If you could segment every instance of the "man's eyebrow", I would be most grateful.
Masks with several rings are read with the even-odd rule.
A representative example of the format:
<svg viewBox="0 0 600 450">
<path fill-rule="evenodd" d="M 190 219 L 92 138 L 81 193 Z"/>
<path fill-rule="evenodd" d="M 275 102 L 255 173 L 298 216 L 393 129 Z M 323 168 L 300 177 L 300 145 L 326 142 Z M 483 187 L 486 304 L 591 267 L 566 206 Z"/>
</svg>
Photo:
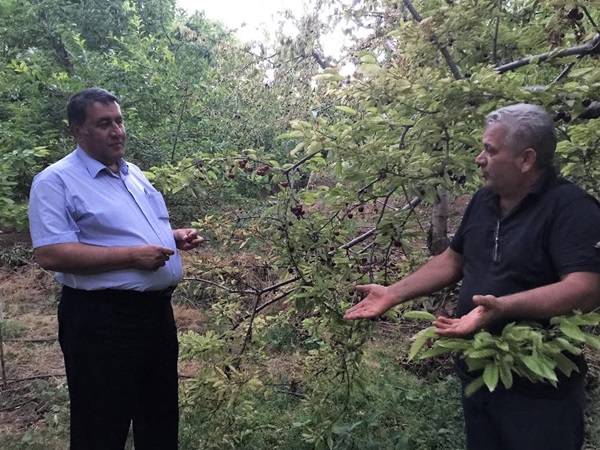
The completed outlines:
<svg viewBox="0 0 600 450">
<path fill-rule="evenodd" d="M 121 115 L 117 116 L 106 116 L 100 117 L 97 119 L 97 123 L 100 123 L 106 121 L 121 121 L 125 118 Z"/>
</svg>

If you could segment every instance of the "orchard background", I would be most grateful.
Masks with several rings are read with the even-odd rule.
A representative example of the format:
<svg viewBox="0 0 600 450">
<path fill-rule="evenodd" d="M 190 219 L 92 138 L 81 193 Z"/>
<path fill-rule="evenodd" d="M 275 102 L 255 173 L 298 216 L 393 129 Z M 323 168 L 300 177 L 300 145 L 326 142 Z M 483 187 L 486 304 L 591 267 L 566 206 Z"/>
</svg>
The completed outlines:
<svg viewBox="0 0 600 450">
<path fill-rule="evenodd" d="M 127 159 L 139 165 L 166 198 L 174 227 L 195 225 L 208 240 L 204 248 L 184 255 L 186 277 L 174 295 L 181 340 L 181 449 L 383 449 L 459 449 L 464 447 L 458 387 L 448 358 L 408 363 L 407 350 L 420 325 L 402 318 L 402 311 L 415 308 L 452 314 L 455 290 L 450 289 L 395 310 L 379 321 L 344 322 L 342 313 L 358 300 L 351 290 L 356 283 L 393 283 L 445 248 L 469 196 L 481 185 L 474 159 L 480 148 L 483 117 L 494 109 L 515 102 L 540 103 L 554 115 L 559 141 L 556 164 L 563 175 L 598 196 L 600 189 L 600 1 L 413 0 L 311 0 L 304 16 L 282 13 L 278 32 L 263 42 L 243 43 L 220 24 L 176 9 L 173 0 L 0 0 L 0 226 L 3 246 L 0 250 L 2 396 L 0 402 L 0 447 L 8 449 L 65 449 L 68 423 L 67 399 L 54 318 L 59 287 L 33 260 L 30 244 L 18 234 L 27 229 L 27 197 L 34 174 L 73 150 L 74 144 L 65 122 L 65 105 L 70 95 L 86 87 L 101 86 L 120 96 L 128 134 Z M 597 356 L 590 351 L 587 449 L 600 449 Z M 322 50 L 323 37 L 338 26 L 347 37 L 340 55 L 325 55 Z M 292 23 L 299 33 L 284 34 Z"/>
</svg>

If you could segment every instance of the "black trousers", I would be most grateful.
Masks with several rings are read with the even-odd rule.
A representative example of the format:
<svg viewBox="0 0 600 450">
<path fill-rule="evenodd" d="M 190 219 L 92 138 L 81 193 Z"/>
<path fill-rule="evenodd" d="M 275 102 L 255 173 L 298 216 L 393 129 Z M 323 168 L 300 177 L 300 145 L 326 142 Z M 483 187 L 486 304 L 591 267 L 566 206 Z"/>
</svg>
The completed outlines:
<svg viewBox="0 0 600 450">
<path fill-rule="evenodd" d="M 579 450 L 583 447 L 584 431 L 584 416 L 585 400 L 584 383 L 582 379 L 564 395 L 551 398 L 535 397 L 522 392 L 500 388 L 491 394 L 485 386 L 470 398 L 464 397 L 464 388 L 467 383 L 463 381 L 463 408 L 465 419 L 468 450 Z"/>
<path fill-rule="evenodd" d="M 172 308 L 170 301 L 171 292 L 142 292 L 116 290 L 84 291 L 64 287 L 58 310 L 60 344 L 64 355 L 71 407 L 70 450 L 123 450 L 131 423 L 136 450 L 175 450 L 178 446 L 178 378 L 177 374 L 178 344 Z"/>
</svg>

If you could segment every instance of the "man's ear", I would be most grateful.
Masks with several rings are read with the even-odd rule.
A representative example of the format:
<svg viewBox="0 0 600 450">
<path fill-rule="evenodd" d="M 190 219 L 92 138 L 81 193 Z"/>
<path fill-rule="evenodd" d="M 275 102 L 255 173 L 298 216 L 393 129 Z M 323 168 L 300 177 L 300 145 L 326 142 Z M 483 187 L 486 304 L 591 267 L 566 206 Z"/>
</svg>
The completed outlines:
<svg viewBox="0 0 600 450">
<path fill-rule="evenodd" d="M 69 128 L 76 141 L 79 142 L 79 140 L 83 132 L 83 127 L 80 125 L 73 123 L 69 126 Z"/>
<path fill-rule="evenodd" d="M 520 156 L 522 157 L 521 169 L 523 173 L 529 172 L 534 169 L 537 159 L 537 152 L 532 148 L 528 148 L 522 152 Z"/>
</svg>

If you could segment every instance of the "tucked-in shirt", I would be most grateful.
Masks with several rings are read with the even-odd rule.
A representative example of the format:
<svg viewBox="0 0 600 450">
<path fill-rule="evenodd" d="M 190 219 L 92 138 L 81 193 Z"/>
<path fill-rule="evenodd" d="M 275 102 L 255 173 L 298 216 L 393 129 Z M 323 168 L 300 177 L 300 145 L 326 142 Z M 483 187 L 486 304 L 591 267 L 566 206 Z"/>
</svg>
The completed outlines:
<svg viewBox="0 0 600 450">
<path fill-rule="evenodd" d="M 66 273 L 57 273 L 56 278 L 60 283 L 73 288 L 86 290 L 113 289 L 135 290 L 139 291 L 158 290 L 175 285 L 182 279 L 182 266 L 170 225 L 168 212 L 163 197 L 150 183 L 138 167 L 123 160 L 119 161 L 119 174 L 115 174 L 103 164 L 87 155 L 79 146 L 75 151 L 45 169 L 34 178 L 31 190 L 29 209 L 30 230 L 34 248 L 63 243 L 79 243 L 102 247 L 153 245 L 171 248 L 175 251 L 164 266 L 155 271 L 146 271 L 134 269 L 115 270 L 93 275 L 85 275 Z"/>
</svg>

